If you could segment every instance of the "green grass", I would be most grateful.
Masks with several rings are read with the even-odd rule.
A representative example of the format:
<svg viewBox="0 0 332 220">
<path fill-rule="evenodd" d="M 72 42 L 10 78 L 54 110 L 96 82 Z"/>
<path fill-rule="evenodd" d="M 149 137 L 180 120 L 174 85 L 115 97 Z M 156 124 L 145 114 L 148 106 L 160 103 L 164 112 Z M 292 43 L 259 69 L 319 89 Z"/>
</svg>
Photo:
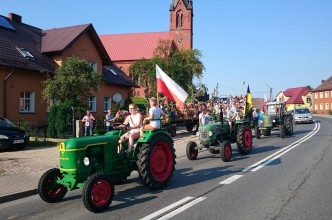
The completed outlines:
<svg viewBox="0 0 332 220">
<path fill-rule="evenodd" d="M 49 147 L 55 147 L 59 144 L 55 142 L 45 141 L 31 141 L 30 140 L 29 147 L 42 147 L 40 148 Z"/>
</svg>

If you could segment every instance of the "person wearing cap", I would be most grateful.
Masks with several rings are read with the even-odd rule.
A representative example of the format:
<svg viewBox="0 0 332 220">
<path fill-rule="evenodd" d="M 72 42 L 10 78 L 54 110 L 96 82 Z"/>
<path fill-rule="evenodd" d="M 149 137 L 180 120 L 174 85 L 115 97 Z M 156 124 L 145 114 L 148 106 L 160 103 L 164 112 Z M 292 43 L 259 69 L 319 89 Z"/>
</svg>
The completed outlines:
<svg viewBox="0 0 332 220">
<path fill-rule="evenodd" d="M 158 107 L 157 103 L 157 99 L 154 97 L 150 98 L 149 101 L 150 107 L 149 112 L 149 116 L 144 119 L 143 122 L 143 129 L 146 130 L 151 130 L 160 129 L 161 125 L 160 118 L 161 120 L 161 117 L 165 115 L 165 114 L 160 107 Z M 141 128 L 141 137 L 143 137 L 143 131 Z"/>
</svg>

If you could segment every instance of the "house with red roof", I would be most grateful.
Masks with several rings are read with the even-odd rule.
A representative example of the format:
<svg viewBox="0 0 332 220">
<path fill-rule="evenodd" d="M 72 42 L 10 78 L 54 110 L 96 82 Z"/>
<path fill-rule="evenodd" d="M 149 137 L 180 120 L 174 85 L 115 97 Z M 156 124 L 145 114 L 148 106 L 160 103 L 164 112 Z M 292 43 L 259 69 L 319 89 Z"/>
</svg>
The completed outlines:
<svg viewBox="0 0 332 220">
<path fill-rule="evenodd" d="M 43 83 L 46 79 L 46 75 L 52 75 L 67 57 L 74 56 L 84 60 L 93 67 L 95 71 L 103 75 L 104 82 L 98 92 L 93 94 L 87 101 L 87 106 L 96 116 L 105 114 L 110 107 L 118 102 L 123 102 L 138 85 L 133 81 L 119 68 L 113 63 L 92 24 L 87 24 L 68 27 L 45 30 L 23 23 L 21 16 L 11 13 L 6 17 L 0 15 L 0 40 L 1 44 L 0 49 L 0 116 L 6 117 L 14 121 L 22 120 L 45 123 L 47 116 L 48 103 L 42 99 Z"/>
<path fill-rule="evenodd" d="M 309 108 L 310 111 L 311 109 L 311 94 L 310 90 L 306 87 L 298 87 L 296 88 L 289 88 L 284 91 L 279 92 L 276 98 L 276 101 L 281 102 L 286 102 L 286 106 L 288 110 L 291 110 L 296 108 L 305 107 Z"/>
<path fill-rule="evenodd" d="M 173 47 L 179 50 L 187 50 L 192 49 L 193 45 L 193 0 L 172 0 L 169 11 L 170 15 L 170 27 L 169 31 L 159 32 L 136 33 L 120 34 L 111 34 L 99 35 L 100 38 L 107 52 L 113 63 L 126 73 L 129 77 L 129 67 L 135 62 L 142 59 L 146 59 L 148 60 L 152 58 L 160 40 L 166 41 L 167 40 L 171 41 Z M 133 97 L 144 97 L 144 89 L 142 86 L 133 92 Z"/>
<path fill-rule="evenodd" d="M 322 81 L 320 85 L 312 91 L 313 111 L 314 113 L 323 114 L 330 114 L 328 113 L 332 112 L 332 76 L 331 76 L 327 79 Z"/>
</svg>

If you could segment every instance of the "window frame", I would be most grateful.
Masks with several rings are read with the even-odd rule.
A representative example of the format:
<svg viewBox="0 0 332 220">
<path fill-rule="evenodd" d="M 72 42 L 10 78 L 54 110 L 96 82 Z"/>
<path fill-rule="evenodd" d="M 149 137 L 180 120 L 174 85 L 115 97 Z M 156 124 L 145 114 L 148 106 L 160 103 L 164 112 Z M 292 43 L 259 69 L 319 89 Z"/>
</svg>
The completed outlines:
<svg viewBox="0 0 332 220">
<path fill-rule="evenodd" d="M 22 113 L 34 113 L 35 111 L 35 92 L 29 91 L 21 91 L 19 97 L 19 112 Z M 25 107 L 25 106 L 28 102 L 28 107 Z M 22 105 L 23 104 L 24 105 L 22 109 Z M 23 96 L 22 98 L 22 94 L 23 92 Z M 21 103 L 22 102 L 23 102 L 22 104 Z M 27 108 L 29 109 L 26 109 Z"/>
<path fill-rule="evenodd" d="M 95 113 L 96 111 L 96 102 L 97 100 L 96 96 L 89 96 L 88 99 L 88 107 L 89 111 Z"/>
</svg>

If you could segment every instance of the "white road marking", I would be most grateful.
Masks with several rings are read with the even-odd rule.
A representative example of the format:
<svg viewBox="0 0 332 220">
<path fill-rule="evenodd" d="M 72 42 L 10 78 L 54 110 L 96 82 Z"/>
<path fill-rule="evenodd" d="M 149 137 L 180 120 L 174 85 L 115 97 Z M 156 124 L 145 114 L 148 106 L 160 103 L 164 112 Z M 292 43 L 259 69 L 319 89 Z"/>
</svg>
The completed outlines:
<svg viewBox="0 0 332 220">
<path fill-rule="evenodd" d="M 313 136 L 318 132 L 320 128 L 320 123 L 318 126 L 318 129 L 312 133 L 304 139 L 297 143 L 281 153 L 270 159 L 262 164 L 251 170 L 253 172 L 254 172 L 260 169 L 270 163 L 276 159 L 280 157 L 286 153 L 294 148 L 295 148 L 305 141 L 309 139 Z"/>
<path fill-rule="evenodd" d="M 234 175 L 230 177 L 225 180 L 224 180 L 218 184 L 223 185 L 229 184 L 237 180 L 243 176 L 244 175 Z"/>
<path fill-rule="evenodd" d="M 157 219 L 160 220 L 166 220 L 171 218 L 180 213 L 193 206 L 206 199 L 206 197 L 200 197 L 194 200 L 189 203 L 188 203 L 173 211 L 165 215 L 160 218 Z"/>
<path fill-rule="evenodd" d="M 168 211 L 173 209 L 178 206 L 185 203 L 190 200 L 194 199 L 194 197 L 185 197 L 185 198 L 174 203 L 168 206 L 153 213 L 145 217 L 140 219 L 141 220 L 149 220 L 161 215 L 162 214 Z"/>
<path fill-rule="evenodd" d="M 265 165 L 271 162 L 277 158 L 284 154 L 283 152 L 285 152 L 285 153 L 294 148 L 305 141 L 310 138 L 319 131 L 320 127 L 320 124 L 316 122 L 315 127 L 310 133 L 293 143 L 285 147 L 271 155 L 249 166 L 242 170 L 243 173 L 250 171 L 256 171 L 262 167 L 263 163 L 265 167 Z M 259 166 L 260 168 L 258 168 Z"/>
</svg>

